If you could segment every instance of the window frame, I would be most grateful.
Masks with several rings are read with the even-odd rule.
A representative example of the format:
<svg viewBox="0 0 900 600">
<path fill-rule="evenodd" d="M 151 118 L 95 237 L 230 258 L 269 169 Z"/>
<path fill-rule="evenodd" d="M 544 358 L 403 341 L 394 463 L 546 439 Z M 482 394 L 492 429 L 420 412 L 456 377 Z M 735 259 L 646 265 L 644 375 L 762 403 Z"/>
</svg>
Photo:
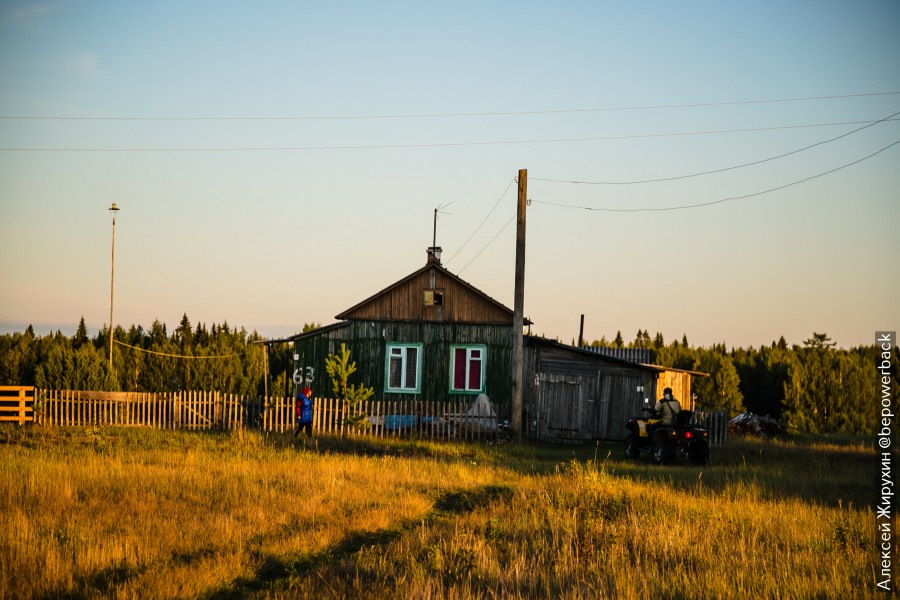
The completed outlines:
<svg viewBox="0 0 900 600">
<path fill-rule="evenodd" d="M 439 307 L 444 305 L 444 298 L 445 290 L 442 288 L 427 288 L 423 290 L 423 306 L 428 307 Z M 429 296 L 431 297 L 429 302 Z"/>
<path fill-rule="evenodd" d="M 449 388 L 449 393 L 454 394 L 470 394 L 474 395 L 478 394 L 485 393 L 487 364 L 486 365 L 487 346 L 483 344 L 451 344 L 450 349 Z M 467 387 L 469 383 L 469 372 L 471 361 L 471 350 L 479 350 L 481 354 L 479 361 L 481 365 L 480 384 L 478 389 L 462 389 L 454 388 L 455 384 L 456 354 L 457 350 L 466 350 L 464 381 Z"/>
<path fill-rule="evenodd" d="M 385 365 L 385 378 L 384 389 L 385 393 L 394 393 L 421 394 L 422 381 L 423 343 L 391 342 L 386 342 Z M 415 347 L 417 360 L 416 369 L 416 384 L 414 388 L 407 388 L 401 387 L 397 388 L 391 387 L 390 374 L 390 368 L 392 356 L 392 350 L 396 348 L 402 349 L 401 368 L 401 372 L 405 375 L 407 371 L 408 350 Z"/>
</svg>

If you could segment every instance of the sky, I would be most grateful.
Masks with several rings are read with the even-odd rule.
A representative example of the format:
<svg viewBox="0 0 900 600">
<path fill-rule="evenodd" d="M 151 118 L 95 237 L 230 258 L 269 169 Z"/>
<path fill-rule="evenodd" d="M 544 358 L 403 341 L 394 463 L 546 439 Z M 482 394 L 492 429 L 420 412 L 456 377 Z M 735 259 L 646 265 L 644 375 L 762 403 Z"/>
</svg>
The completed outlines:
<svg viewBox="0 0 900 600">
<path fill-rule="evenodd" d="M 2 1 L 0 14 L 0 329 L 73 332 L 82 315 L 93 333 L 109 321 L 112 230 L 109 206 L 116 202 L 114 323 L 148 327 L 156 318 L 174 328 L 185 313 L 192 323 L 227 323 L 276 338 L 322 323 L 421 267 L 432 241 L 434 208 L 443 207 L 436 226 L 444 267 L 511 308 L 514 304 L 516 173 L 528 170 L 525 313 L 535 324 L 532 332 L 571 342 L 585 314 L 585 339 L 634 338 L 639 329 L 701 345 L 759 346 L 783 337 L 794 344 L 823 331 L 843 347 L 874 343 L 874 331 L 900 329 L 900 143 L 900 92 L 900 4 L 895 1 L 621 2 L 34 2 Z"/>
</svg>

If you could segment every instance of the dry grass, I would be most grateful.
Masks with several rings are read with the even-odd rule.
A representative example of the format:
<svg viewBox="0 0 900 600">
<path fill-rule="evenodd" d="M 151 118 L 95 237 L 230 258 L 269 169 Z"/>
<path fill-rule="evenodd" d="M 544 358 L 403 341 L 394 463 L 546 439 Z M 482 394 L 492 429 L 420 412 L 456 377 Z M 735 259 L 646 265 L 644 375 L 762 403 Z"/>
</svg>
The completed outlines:
<svg viewBox="0 0 900 600">
<path fill-rule="evenodd" d="M 141 430 L 52 430 L 3 428 L 0 437 L 0 598 L 25 597 L 453 597 L 649 597 L 720 598 L 735 597 L 844 598 L 874 595 L 874 534 L 870 498 L 877 483 L 874 452 L 866 447 L 743 443 L 714 454 L 715 465 L 701 470 L 684 466 L 661 468 L 618 459 L 619 447 L 492 447 L 410 442 L 345 442 L 325 437 L 312 446 L 280 436 L 267 438 L 255 433 L 200 433 Z"/>
</svg>

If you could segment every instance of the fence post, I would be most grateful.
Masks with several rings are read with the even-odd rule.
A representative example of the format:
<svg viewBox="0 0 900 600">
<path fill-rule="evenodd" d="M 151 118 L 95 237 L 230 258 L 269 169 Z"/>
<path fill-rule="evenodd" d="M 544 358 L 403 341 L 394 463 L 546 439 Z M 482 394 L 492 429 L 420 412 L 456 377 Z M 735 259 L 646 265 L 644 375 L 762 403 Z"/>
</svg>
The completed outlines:
<svg viewBox="0 0 900 600">
<path fill-rule="evenodd" d="M 18 394 L 18 423 L 20 426 L 24 424 L 25 420 L 25 393 L 24 388 L 20 387 Z"/>
</svg>

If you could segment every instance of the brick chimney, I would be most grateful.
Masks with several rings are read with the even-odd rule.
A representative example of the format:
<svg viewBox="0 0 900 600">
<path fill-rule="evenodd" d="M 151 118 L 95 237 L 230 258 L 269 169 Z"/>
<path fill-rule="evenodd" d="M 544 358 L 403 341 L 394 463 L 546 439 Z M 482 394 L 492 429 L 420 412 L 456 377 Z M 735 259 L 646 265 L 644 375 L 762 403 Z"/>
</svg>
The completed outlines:
<svg viewBox="0 0 900 600">
<path fill-rule="evenodd" d="M 426 253 L 427 255 L 427 264 L 436 263 L 434 264 L 440 265 L 441 263 L 440 256 L 441 258 L 442 248 L 437 246 L 427 247 Z"/>
</svg>

